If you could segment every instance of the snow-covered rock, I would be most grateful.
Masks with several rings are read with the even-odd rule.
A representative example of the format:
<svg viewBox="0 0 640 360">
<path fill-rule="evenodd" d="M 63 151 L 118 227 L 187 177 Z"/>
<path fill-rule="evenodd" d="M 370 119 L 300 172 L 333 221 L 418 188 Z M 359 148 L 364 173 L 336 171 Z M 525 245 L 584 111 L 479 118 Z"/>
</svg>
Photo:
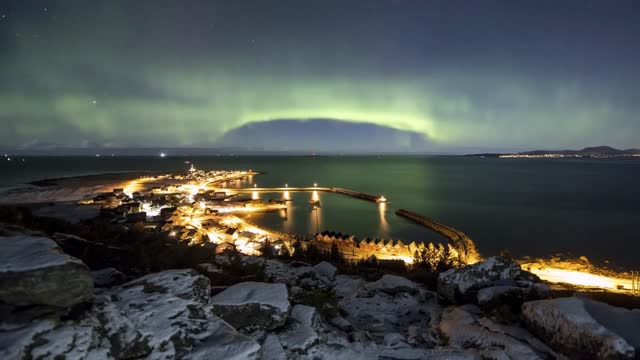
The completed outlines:
<svg viewBox="0 0 640 360">
<path fill-rule="evenodd" d="M 435 324 L 439 318 L 442 308 L 438 303 L 436 294 L 422 289 L 415 295 L 403 292 L 392 295 L 382 292 L 376 292 L 371 296 L 358 296 L 341 299 L 338 305 L 342 316 L 357 330 L 365 330 L 379 343 L 386 333 L 394 332 L 401 333 L 406 333 L 409 326 L 413 325 L 430 338 L 437 337 L 435 330 Z"/>
<path fill-rule="evenodd" d="M 87 266 L 79 260 L 64 253 L 53 240 L 44 237 L 22 236 L 13 236 L 9 237 L 0 237 L 0 301 L 14 305 L 29 305 L 40 304 L 64 307 L 93 299 L 93 282 Z"/>
<path fill-rule="evenodd" d="M 126 280 L 126 276 L 121 272 L 114 268 L 110 267 L 90 272 L 95 287 L 110 287 L 124 283 Z"/>
<path fill-rule="evenodd" d="M 286 331 L 279 335 L 280 342 L 286 350 L 298 353 L 304 352 L 310 347 L 316 344 L 321 340 L 316 330 L 320 328 L 320 317 L 317 311 L 314 307 L 298 304 L 291 309 L 290 318 L 291 324 Z"/>
<path fill-rule="evenodd" d="M 376 291 L 394 295 L 401 292 L 405 292 L 411 294 L 415 294 L 418 290 L 418 286 L 411 281 L 401 276 L 391 275 L 388 274 L 383 276 L 378 280 L 374 282 L 367 283 L 361 288 L 365 291 L 362 292 L 372 295 Z"/>
<path fill-rule="evenodd" d="M 212 308 L 209 302 L 208 279 L 192 270 L 171 270 L 145 276 L 123 285 L 98 292 L 93 306 L 78 314 L 63 318 L 50 316 L 26 322 L 1 322 L 0 330 L 0 358 L 76 358 L 99 359 L 132 358 L 159 359 L 258 359 L 261 351 L 260 345 L 251 339 L 239 333 L 226 322 L 212 314 Z"/>
<path fill-rule="evenodd" d="M 270 334 L 272 335 L 267 335 L 262 345 L 262 360 L 287 360 L 287 356 L 279 340 L 277 335 Z"/>
<path fill-rule="evenodd" d="M 572 357 L 581 358 L 616 359 L 634 359 L 640 346 L 640 309 L 629 310 L 615 307 L 588 299 L 573 297 L 527 302 L 522 305 L 522 316 L 527 327 L 534 333 L 546 341 L 556 350 Z"/>
<path fill-rule="evenodd" d="M 440 274 L 438 278 L 437 289 L 439 294 L 452 303 L 458 304 L 465 303 L 475 303 L 478 290 L 489 287 L 496 286 L 504 286 L 529 287 L 536 283 L 540 282 L 539 278 L 535 275 L 523 270 L 520 265 L 504 257 L 497 256 L 491 257 L 482 262 L 473 264 L 457 269 L 451 269 Z"/>
<path fill-rule="evenodd" d="M 474 305 L 447 307 L 442 314 L 440 325 L 440 330 L 449 346 L 458 349 L 473 349 L 480 353 L 483 358 L 526 359 L 551 359 L 556 358 L 555 354 L 533 336 L 525 331 L 518 334 L 510 328 L 502 326 L 483 316 L 479 308 Z"/>
<path fill-rule="evenodd" d="M 285 283 L 291 286 L 298 286 L 307 289 L 315 289 L 322 288 L 327 289 L 333 287 L 332 280 L 321 274 L 313 267 L 308 264 L 295 261 L 288 264 L 278 260 L 268 259 L 265 264 L 265 273 L 273 282 L 280 283 Z"/>
<path fill-rule="evenodd" d="M 212 308 L 209 303 L 209 280 L 193 270 L 170 270 L 145 276 L 123 285 L 105 294 L 112 302 L 105 302 L 101 310 L 106 321 L 107 336 L 122 345 L 122 351 L 139 348 L 146 344 L 150 351 L 149 358 L 171 358 L 175 357 L 208 358 L 215 354 L 221 358 L 232 357 L 240 359 L 244 356 L 254 358 L 258 356 L 261 347 L 256 342 L 238 333 L 226 322 L 212 314 Z M 126 357 L 121 353 L 118 357 Z"/>
<path fill-rule="evenodd" d="M 313 269 L 320 275 L 326 278 L 331 281 L 333 281 L 335 277 L 337 270 L 337 268 L 331 264 L 325 261 L 322 262 L 314 266 Z"/>
<path fill-rule="evenodd" d="M 270 330 L 277 328 L 285 324 L 291 306 L 288 299 L 288 293 L 286 285 L 282 284 L 272 284 L 256 282 L 246 282 L 233 285 L 213 297 L 211 301 L 215 313 L 227 321 L 237 329 L 242 329 L 246 331 L 250 331 L 259 329 Z"/>
<path fill-rule="evenodd" d="M 334 290 L 337 297 L 342 298 L 348 298 L 356 296 L 360 288 L 364 285 L 365 281 L 361 278 L 356 276 L 338 275 L 335 279 L 335 286 Z"/>
</svg>

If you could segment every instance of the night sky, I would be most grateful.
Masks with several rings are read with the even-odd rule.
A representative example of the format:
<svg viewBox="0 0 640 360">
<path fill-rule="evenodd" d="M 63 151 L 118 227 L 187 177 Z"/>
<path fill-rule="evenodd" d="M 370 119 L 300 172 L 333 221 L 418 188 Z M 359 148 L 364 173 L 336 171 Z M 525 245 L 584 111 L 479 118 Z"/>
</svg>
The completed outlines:
<svg viewBox="0 0 640 360">
<path fill-rule="evenodd" d="M 640 147 L 640 1 L 420 1 L 416 0 L 308 1 L 5 1 L 0 2 L 0 143 L 9 147 L 168 147 L 249 146 L 237 135 L 256 122 L 261 130 L 272 120 L 302 121 L 288 128 L 283 121 L 273 121 L 282 136 L 271 144 L 273 149 L 286 149 L 286 138 L 304 139 L 305 131 L 332 137 L 362 128 L 346 122 L 344 128 L 332 121 L 375 124 L 365 126 L 383 137 L 389 131 L 388 151 L 449 151 L 506 149 L 575 148 L 605 144 L 621 148 Z M 341 150 L 328 140 L 326 149 L 314 143 L 315 150 Z M 376 142 L 370 142 L 360 150 L 376 151 Z M 316 124 L 331 123 L 325 133 Z M 362 134 L 354 134 L 355 142 L 364 143 Z"/>
</svg>

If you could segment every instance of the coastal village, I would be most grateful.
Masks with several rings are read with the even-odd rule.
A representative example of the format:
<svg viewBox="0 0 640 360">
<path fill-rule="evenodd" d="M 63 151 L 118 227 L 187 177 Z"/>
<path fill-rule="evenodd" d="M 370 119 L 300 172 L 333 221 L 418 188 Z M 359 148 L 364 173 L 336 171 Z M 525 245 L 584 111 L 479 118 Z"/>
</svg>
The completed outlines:
<svg viewBox="0 0 640 360">
<path fill-rule="evenodd" d="M 110 193 L 99 194 L 90 200 L 82 200 L 81 204 L 101 205 L 101 214 L 124 226 L 142 226 L 160 231 L 196 246 L 210 247 L 219 253 L 227 249 L 235 249 L 246 255 L 259 255 L 266 240 L 278 251 L 293 251 L 293 242 L 301 241 L 305 247 L 312 243 L 322 250 L 328 250 L 335 244 L 346 259 L 355 260 L 375 258 L 379 260 L 400 260 L 410 264 L 414 252 L 425 248 L 425 244 L 413 242 L 406 244 L 400 240 L 367 238 L 359 239 L 352 235 L 325 231 L 314 235 L 296 236 L 289 234 L 275 233 L 258 227 L 246 221 L 242 216 L 250 213 L 285 210 L 289 195 L 285 190 L 282 199 L 272 199 L 266 202 L 256 196 L 236 192 L 241 186 L 251 185 L 252 177 L 259 174 L 251 171 L 199 171 L 192 165 L 187 173 L 144 177 L 130 181 L 125 187 L 113 189 Z M 452 247 L 451 252 L 458 255 Z"/>
<path fill-rule="evenodd" d="M 387 199 L 382 196 L 370 195 L 339 188 L 320 188 L 317 183 L 305 188 L 284 187 L 272 189 L 256 187 L 252 178 L 260 174 L 251 170 L 235 171 L 202 171 L 191 164 L 188 172 L 141 177 L 128 181 L 120 187 L 79 202 L 86 205 L 99 205 L 101 214 L 124 228 L 139 227 L 159 232 L 186 242 L 192 246 L 202 246 L 216 253 L 222 253 L 226 250 L 236 250 L 245 255 L 261 255 L 266 244 L 272 247 L 276 254 L 294 254 L 296 241 L 305 249 L 312 244 L 321 251 L 327 252 L 336 247 L 344 259 L 350 261 L 366 261 L 386 263 L 393 267 L 395 261 L 411 265 L 416 254 L 425 252 L 437 256 L 450 258 L 460 265 L 472 264 L 482 260 L 474 242 L 460 231 L 419 214 L 403 209 L 396 210 L 396 214 L 430 229 L 447 239 L 447 243 L 406 242 L 398 239 L 358 238 L 354 235 L 331 231 L 324 231 L 313 234 L 293 234 L 277 232 L 259 227 L 251 223 L 247 215 L 273 211 L 286 211 L 291 191 L 307 191 L 312 193 L 311 208 L 319 205 L 318 191 L 329 191 L 376 203 L 381 207 L 387 206 Z M 549 259 L 534 259 L 526 258 L 518 261 L 523 267 L 544 279 L 554 282 L 606 288 L 611 291 L 625 291 L 638 292 L 639 283 L 634 276 L 595 269 L 590 265 L 581 260 L 560 261 L 556 257 Z M 265 201 L 258 196 L 259 192 L 282 193 L 282 197 Z"/>
</svg>

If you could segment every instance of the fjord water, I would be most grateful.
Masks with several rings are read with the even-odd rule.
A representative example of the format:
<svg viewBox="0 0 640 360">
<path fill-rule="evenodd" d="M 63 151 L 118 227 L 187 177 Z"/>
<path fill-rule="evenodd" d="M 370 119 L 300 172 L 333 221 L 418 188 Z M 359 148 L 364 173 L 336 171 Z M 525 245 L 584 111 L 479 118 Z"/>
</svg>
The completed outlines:
<svg viewBox="0 0 640 360">
<path fill-rule="evenodd" d="M 198 169 L 250 169 L 264 173 L 245 183 L 248 187 L 254 183 L 261 187 L 310 186 L 315 182 L 320 186 L 346 188 L 366 193 L 385 196 L 390 202 L 384 210 L 377 204 L 335 194 L 319 193 L 321 208 L 312 211 L 309 193 L 293 193 L 285 221 L 283 212 L 252 216 L 252 221 L 275 230 L 306 234 L 326 230 L 366 236 L 400 239 L 404 241 L 438 241 L 439 236 L 394 214 L 395 209 L 403 208 L 418 212 L 461 230 L 474 239 L 483 254 L 490 255 L 506 249 L 516 256 L 547 256 L 560 252 L 569 252 L 598 261 L 609 260 L 615 265 L 631 268 L 640 268 L 640 185 L 640 162 L 635 160 L 561 159 L 557 160 L 406 156 L 358 157 L 336 156 L 330 157 L 214 156 L 210 157 L 99 157 L 27 158 L 23 161 L 0 161 L 0 187 L 8 187 L 39 179 L 67 176 L 127 171 L 178 171 L 187 169 L 186 160 L 192 160 Z M 282 198 L 281 194 L 259 194 L 262 199 Z"/>
</svg>

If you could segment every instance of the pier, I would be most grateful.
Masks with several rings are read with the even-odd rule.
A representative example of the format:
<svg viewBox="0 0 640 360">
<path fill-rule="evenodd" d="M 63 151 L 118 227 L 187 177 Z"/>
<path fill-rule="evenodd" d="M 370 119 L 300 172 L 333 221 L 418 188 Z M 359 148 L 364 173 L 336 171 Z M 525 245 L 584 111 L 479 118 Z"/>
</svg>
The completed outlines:
<svg viewBox="0 0 640 360">
<path fill-rule="evenodd" d="M 377 196 L 363 193 L 350 190 L 341 188 L 332 188 L 333 192 L 357 198 L 368 201 L 377 202 L 382 198 L 384 197 L 381 196 Z"/>
<path fill-rule="evenodd" d="M 342 188 L 324 187 L 277 187 L 273 188 L 257 187 L 253 187 L 249 188 L 221 188 L 216 191 L 222 191 L 230 193 L 235 193 L 274 192 L 314 192 L 312 191 L 331 192 L 341 194 L 372 202 L 378 202 L 384 197 L 354 191 Z"/>
<path fill-rule="evenodd" d="M 474 242 L 467 235 L 456 229 L 443 224 L 423 215 L 404 209 L 400 209 L 395 212 L 398 216 L 406 218 L 424 226 L 440 234 L 450 240 L 460 255 L 462 262 L 468 264 L 478 262 L 481 258 Z"/>
</svg>

